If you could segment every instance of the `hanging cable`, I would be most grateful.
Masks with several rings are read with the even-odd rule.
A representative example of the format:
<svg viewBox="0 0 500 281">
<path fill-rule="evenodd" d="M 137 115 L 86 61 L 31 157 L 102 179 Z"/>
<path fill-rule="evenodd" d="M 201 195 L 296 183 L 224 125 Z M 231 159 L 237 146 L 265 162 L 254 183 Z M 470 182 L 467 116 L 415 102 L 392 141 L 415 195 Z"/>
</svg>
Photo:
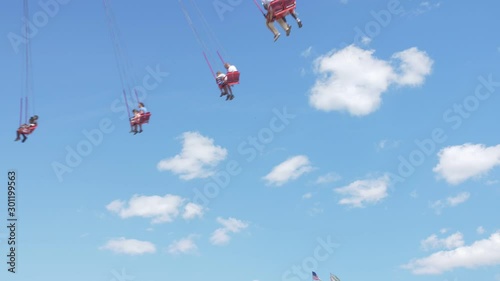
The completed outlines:
<svg viewBox="0 0 500 281">
<path fill-rule="evenodd" d="M 29 25 L 25 23 L 25 38 L 26 42 L 25 47 L 25 84 L 24 107 L 24 111 L 25 123 L 29 122 L 28 121 L 29 108 L 28 103 L 28 99 L 31 94 L 32 90 L 31 83 L 32 83 L 31 78 L 31 51 L 30 44 L 31 46 L 31 41 L 29 37 Z M 29 11 L 28 0 L 24 0 L 24 17 L 29 20 Z"/>
<path fill-rule="evenodd" d="M 124 101 L 126 105 L 129 118 L 132 116 L 129 110 L 129 101 L 133 101 L 135 97 L 137 103 L 139 103 L 138 95 L 134 88 L 132 84 L 135 84 L 135 77 L 132 72 L 132 65 L 126 53 L 126 49 L 121 43 L 120 36 L 120 32 L 117 26 L 115 18 L 113 13 L 109 4 L 109 0 L 103 0 L 104 5 L 108 22 L 109 29 L 116 61 L 124 96 Z M 132 90 L 134 89 L 135 95 Z"/>
<path fill-rule="evenodd" d="M 195 36 L 199 44 L 205 52 L 208 49 L 205 43 L 201 38 L 201 37 L 195 27 L 181 0 L 179 0 L 179 3 L 187 21 Z"/>
<path fill-rule="evenodd" d="M 264 17 L 267 18 L 266 15 L 266 13 L 265 13 L 257 2 L 258 1 L 254 0 L 254 2 L 257 7 L 261 12 Z"/>
<path fill-rule="evenodd" d="M 124 79 L 125 75 L 123 70 L 120 64 L 121 59 L 118 45 L 118 41 L 114 32 L 114 31 L 111 12 L 108 6 L 107 1 L 108 0 L 103 0 L 103 4 L 105 8 L 109 28 L 110 36 L 112 40 L 112 44 L 116 61 L 117 68 L 119 72 L 120 79 L 122 87 L 125 91 L 126 87 L 126 84 Z"/>
<path fill-rule="evenodd" d="M 19 126 L 20 128 L 22 124 L 23 110 L 23 100 L 21 97 L 20 102 L 20 115 L 19 122 Z"/>
<path fill-rule="evenodd" d="M 202 52 L 206 62 L 208 65 L 212 74 L 215 78 L 216 76 L 212 68 L 209 57 L 211 58 L 210 56 L 210 52 L 208 52 L 208 48 L 204 41 L 202 39 L 194 25 L 182 2 L 182 0 L 179 0 L 179 3 L 187 21 L 197 40 L 203 51 L 204 52 Z"/>
<path fill-rule="evenodd" d="M 209 24 L 195 0 L 190 0 L 192 5 L 194 6 L 198 14 L 201 19 L 206 33 L 207 33 L 210 40 L 217 50 L 221 50 L 224 54 L 226 56 L 228 55 L 227 54 L 222 45 L 219 41 Z"/>
</svg>

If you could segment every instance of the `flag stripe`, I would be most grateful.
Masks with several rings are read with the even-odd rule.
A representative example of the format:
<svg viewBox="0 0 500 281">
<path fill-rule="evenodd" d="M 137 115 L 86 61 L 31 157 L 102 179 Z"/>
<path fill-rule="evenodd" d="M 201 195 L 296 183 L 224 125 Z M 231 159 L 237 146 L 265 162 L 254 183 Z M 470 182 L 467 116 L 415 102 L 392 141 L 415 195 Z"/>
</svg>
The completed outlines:
<svg viewBox="0 0 500 281">
<path fill-rule="evenodd" d="M 332 274 L 330 274 L 330 281 L 340 281 L 340 279 L 336 276 Z"/>
</svg>

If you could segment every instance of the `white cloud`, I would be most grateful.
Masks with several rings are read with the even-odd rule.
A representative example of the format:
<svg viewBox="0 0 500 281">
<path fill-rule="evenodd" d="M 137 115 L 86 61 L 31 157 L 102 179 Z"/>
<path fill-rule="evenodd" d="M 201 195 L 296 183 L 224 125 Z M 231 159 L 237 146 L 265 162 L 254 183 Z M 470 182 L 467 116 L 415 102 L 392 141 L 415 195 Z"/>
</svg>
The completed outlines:
<svg viewBox="0 0 500 281">
<path fill-rule="evenodd" d="M 197 132 L 185 132 L 182 137 L 183 139 L 183 147 L 181 153 L 171 158 L 161 160 L 156 167 L 161 171 L 170 171 L 175 174 L 179 174 L 181 179 L 188 180 L 199 178 L 206 178 L 214 174 L 214 168 L 227 157 L 227 149 L 214 145 L 214 140 L 204 136 Z"/>
<path fill-rule="evenodd" d="M 171 222 L 181 214 L 181 209 L 186 200 L 179 196 L 168 194 L 162 197 L 156 195 L 152 196 L 134 195 L 129 201 L 127 207 L 127 202 L 120 200 L 115 200 L 108 204 L 106 207 L 109 211 L 117 214 L 122 218 L 140 217 L 147 218 L 152 218 L 152 223 L 160 223 Z M 191 219 L 197 216 L 201 217 L 202 213 L 201 207 L 193 203 L 189 203 L 185 206 L 183 218 L 187 219 Z"/>
<path fill-rule="evenodd" d="M 308 199 L 312 198 L 312 192 L 311 194 L 310 192 L 305 194 L 301 197 L 304 199 Z"/>
<path fill-rule="evenodd" d="M 140 255 L 148 253 L 155 253 L 156 249 L 155 245 L 151 243 L 146 241 L 142 241 L 134 239 L 127 239 L 123 237 L 119 237 L 121 238 L 117 238 L 109 240 L 104 246 L 100 247 L 101 250 L 109 250 L 113 252 L 121 254 L 136 255 Z"/>
<path fill-rule="evenodd" d="M 411 197 L 413 198 L 417 198 L 418 196 L 418 194 L 416 190 L 413 190 L 410 194 Z"/>
<path fill-rule="evenodd" d="M 221 245 L 226 244 L 230 241 L 231 237 L 230 238 L 229 233 L 237 233 L 246 228 L 250 225 L 249 224 L 238 219 L 232 218 L 225 219 L 218 217 L 217 220 L 218 223 L 222 224 L 222 227 L 215 230 L 212 234 L 210 240 L 212 244 L 217 245 Z"/>
<path fill-rule="evenodd" d="M 339 204 L 347 205 L 351 205 L 353 207 L 364 207 L 368 204 L 374 204 L 380 201 L 384 198 L 388 196 L 387 190 L 389 185 L 390 181 L 388 176 L 384 176 L 374 179 L 358 180 L 346 186 L 339 188 L 334 189 L 337 193 L 347 196 L 340 200 Z"/>
<path fill-rule="evenodd" d="M 325 184 L 334 182 L 340 180 L 341 178 L 339 175 L 333 172 L 331 172 L 324 175 L 320 176 L 319 176 L 315 182 L 317 184 Z"/>
<path fill-rule="evenodd" d="M 271 172 L 262 178 L 269 184 L 280 186 L 292 180 L 299 178 L 300 176 L 313 170 L 313 169 L 307 156 L 301 155 L 289 158 L 280 164 L 273 168 Z"/>
<path fill-rule="evenodd" d="M 421 246 L 424 250 L 428 251 L 428 250 L 444 248 L 445 249 L 454 249 L 460 247 L 464 245 L 463 235 L 459 232 L 457 232 L 445 238 L 440 239 L 434 234 L 425 239 L 426 240 L 421 241 Z"/>
<path fill-rule="evenodd" d="M 200 219 L 203 215 L 203 207 L 200 205 L 193 203 L 189 202 L 191 203 L 186 204 L 184 208 L 184 212 L 183 217 L 185 219 L 192 219 L 196 217 L 200 217 Z"/>
<path fill-rule="evenodd" d="M 466 201 L 470 198 L 470 193 L 468 192 L 463 192 L 453 197 L 448 197 L 447 200 L 447 204 L 452 207 L 453 207 L 460 204 L 465 202 Z"/>
<path fill-rule="evenodd" d="M 391 58 L 402 63 L 396 69 L 391 66 L 391 61 L 380 60 L 373 56 L 374 50 L 364 50 L 354 45 L 350 45 L 336 52 L 319 57 L 315 63 L 315 70 L 320 76 L 310 92 L 309 102 L 312 107 L 324 111 L 346 111 L 355 116 L 364 116 L 374 112 L 380 107 L 382 93 L 386 92 L 392 84 L 404 86 L 417 86 L 422 84 L 426 76 L 430 73 L 433 63 L 426 53 L 421 51 L 414 47 L 395 54 Z M 403 73 L 397 73 L 398 69 Z"/>
<path fill-rule="evenodd" d="M 485 231 L 484 227 L 480 226 L 476 229 L 476 230 L 478 234 L 484 234 L 485 232 Z"/>
<path fill-rule="evenodd" d="M 230 241 L 231 237 L 228 235 L 228 231 L 222 228 L 219 228 L 214 231 L 210 239 L 211 243 L 217 245 L 221 245 L 226 244 Z"/>
<path fill-rule="evenodd" d="M 381 140 L 377 145 L 377 150 L 379 151 L 388 148 L 397 148 L 399 145 L 399 141 L 393 141 L 385 139 L 386 140 Z"/>
<path fill-rule="evenodd" d="M 323 208 L 321 208 L 321 204 L 318 202 L 317 202 L 308 210 L 308 214 L 311 216 L 314 216 L 320 214 L 324 212 Z"/>
<path fill-rule="evenodd" d="M 466 144 L 455 146 L 450 146 L 443 149 L 438 153 L 439 161 L 438 165 L 433 168 L 433 171 L 443 178 L 449 183 L 455 185 L 459 184 L 471 178 L 479 177 L 485 175 L 496 166 L 500 164 L 500 145 L 488 147 L 482 144 L 474 144 L 466 143 Z"/>
<path fill-rule="evenodd" d="M 368 45 L 372 40 L 371 38 L 367 36 L 363 36 L 361 39 L 361 43 L 365 45 Z"/>
<path fill-rule="evenodd" d="M 435 209 L 436 213 L 440 214 L 442 210 L 443 209 L 447 207 L 454 207 L 467 201 L 470 197 L 470 193 L 466 192 L 461 192 L 463 193 L 460 193 L 455 196 L 446 198 L 446 200 L 438 200 L 434 202 L 431 204 L 431 208 Z"/>
<path fill-rule="evenodd" d="M 419 6 L 413 10 L 412 9 L 412 14 L 417 15 L 419 15 L 429 11 L 435 9 L 439 8 L 441 6 L 441 2 L 429 1 L 421 1 L 419 4 Z"/>
<path fill-rule="evenodd" d="M 396 53 L 392 57 L 401 61 L 399 68 L 400 73 L 397 79 L 397 83 L 401 85 L 414 86 L 418 86 L 424 83 L 425 79 L 431 72 L 433 62 L 426 53 L 419 50 L 415 47 Z"/>
<path fill-rule="evenodd" d="M 440 251 L 424 258 L 413 260 L 402 267 L 412 271 L 413 274 L 424 275 L 422 274 L 435 275 L 458 268 L 466 268 L 471 269 L 486 266 L 500 265 L 500 232 L 492 234 L 488 239 L 479 240 L 468 246 L 464 246 L 448 251 Z"/>
<path fill-rule="evenodd" d="M 306 58 L 310 56 L 312 51 L 312 46 L 309 47 L 301 53 L 301 56 Z"/>
<path fill-rule="evenodd" d="M 189 236 L 175 241 L 170 244 L 168 248 L 168 252 L 171 254 L 181 254 L 196 253 L 198 248 L 193 239 L 197 237 L 196 235 L 191 235 Z"/>
</svg>

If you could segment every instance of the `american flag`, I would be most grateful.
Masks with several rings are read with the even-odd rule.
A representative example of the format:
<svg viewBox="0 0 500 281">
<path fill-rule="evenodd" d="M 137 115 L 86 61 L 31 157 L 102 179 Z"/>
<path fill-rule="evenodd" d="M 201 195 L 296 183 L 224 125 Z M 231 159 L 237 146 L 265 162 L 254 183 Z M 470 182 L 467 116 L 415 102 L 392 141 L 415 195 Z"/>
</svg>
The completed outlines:
<svg viewBox="0 0 500 281">
<path fill-rule="evenodd" d="M 314 280 L 321 281 L 321 280 L 314 271 L 313 273 L 312 271 L 312 279 Z"/>
<path fill-rule="evenodd" d="M 330 281 L 340 281 L 340 279 L 336 276 L 330 273 Z"/>
</svg>

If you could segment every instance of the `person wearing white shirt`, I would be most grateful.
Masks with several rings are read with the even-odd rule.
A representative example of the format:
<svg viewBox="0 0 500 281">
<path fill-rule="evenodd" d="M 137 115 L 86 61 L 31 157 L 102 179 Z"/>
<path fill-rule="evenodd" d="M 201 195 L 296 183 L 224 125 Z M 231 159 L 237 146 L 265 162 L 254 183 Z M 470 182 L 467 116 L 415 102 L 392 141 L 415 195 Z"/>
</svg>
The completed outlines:
<svg viewBox="0 0 500 281">
<path fill-rule="evenodd" d="M 238 71 L 236 67 L 235 66 L 228 63 L 225 63 L 224 66 L 227 70 L 228 74 L 230 72 L 234 72 Z"/>
<path fill-rule="evenodd" d="M 268 12 L 266 16 L 266 24 L 267 26 L 271 31 L 274 35 L 274 41 L 278 40 L 280 36 L 280 34 L 274 25 L 273 13 L 269 10 L 269 6 L 272 1 L 273 0 L 262 0 L 262 4 L 267 11 L 268 9 Z M 291 26 L 286 23 L 282 18 L 276 20 L 285 31 L 287 36 L 289 35 L 291 30 Z"/>
</svg>

